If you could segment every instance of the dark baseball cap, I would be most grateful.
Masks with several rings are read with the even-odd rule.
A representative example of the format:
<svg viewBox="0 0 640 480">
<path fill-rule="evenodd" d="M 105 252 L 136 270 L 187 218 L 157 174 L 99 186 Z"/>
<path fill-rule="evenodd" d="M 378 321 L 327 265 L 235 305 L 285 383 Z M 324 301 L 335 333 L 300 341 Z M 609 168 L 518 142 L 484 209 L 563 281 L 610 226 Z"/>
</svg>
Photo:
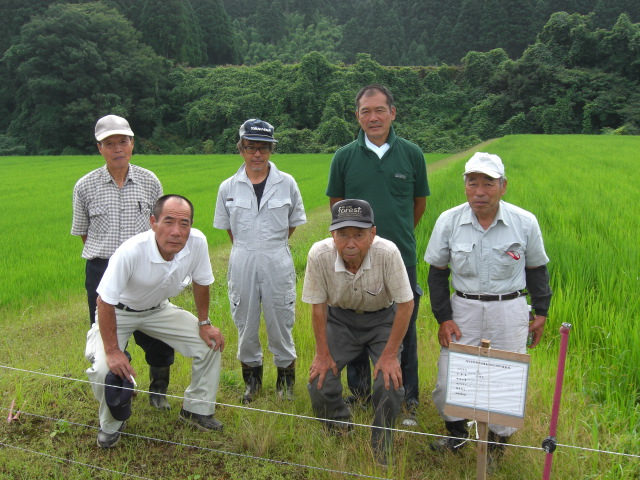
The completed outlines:
<svg viewBox="0 0 640 480">
<path fill-rule="evenodd" d="M 113 372 L 109 371 L 105 379 L 105 399 L 108 407 L 114 419 L 124 421 L 130 417 L 131 413 L 131 401 L 133 393 L 134 384 L 126 379 L 121 378 Z"/>
<path fill-rule="evenodd" d="M 358 199 L 344 199 L 334 204 L 332 208 L 332 222 L 329 231 L 333 231 L 345 227 L 370 228 L 374 226 L 374 215 L 370 205 L 367 201 Z"/>
<path fill-rule="evenodd" d="M 274 143 L 278 143 L 273 136 L 274 134 L 274 127 L 267 122 L 257 119 L 249 119 L 244 122 L 240 128 L 239 133 L 240 138 L 255 141 L 260 141 Z"/>
</svg>

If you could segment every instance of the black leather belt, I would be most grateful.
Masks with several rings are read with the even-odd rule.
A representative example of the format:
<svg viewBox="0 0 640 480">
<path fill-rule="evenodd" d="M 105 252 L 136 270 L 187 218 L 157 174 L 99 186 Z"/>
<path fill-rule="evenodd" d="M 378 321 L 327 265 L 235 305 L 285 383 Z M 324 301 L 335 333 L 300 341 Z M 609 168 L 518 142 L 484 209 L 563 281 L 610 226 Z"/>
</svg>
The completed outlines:
<svg viewBox="0 0 640 480">
<path fill-rule="evenodd" d="M 129 307 L 121 303 L 119 303 L 114 307 L 121 310 L 126 311 L 137 313 L 148 311 L 158 308 L 159 305 L 147 309 L 141 310 L 136 310 Z"/>
<path fill-rule="evenodd" d="M 498 295 L 493 295 L 479 294 L 481 295 L 467 294 L 456 290 L 456 294 L 460 297 L 471 300 L 488 301 L 498 301 L 509 300 L 521 297 L 522 296 L 527 296 L 527 291 L 523 290 L 522 290 L 511 293 Z"/>
<path fill-rule="evenodd" d="M 357 314 L 373 314 L 382 312 L 387 310 L 391 307 L 387 307 L 375 311 L 353 310 L 355 309 L 343 309 Z"/>
</svg>

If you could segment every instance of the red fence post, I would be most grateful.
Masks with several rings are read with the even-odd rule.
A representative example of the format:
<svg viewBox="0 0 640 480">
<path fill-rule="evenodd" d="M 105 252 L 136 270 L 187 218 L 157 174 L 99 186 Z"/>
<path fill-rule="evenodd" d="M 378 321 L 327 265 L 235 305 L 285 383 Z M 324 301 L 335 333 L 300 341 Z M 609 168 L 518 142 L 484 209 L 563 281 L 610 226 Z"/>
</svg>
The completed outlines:
<svg viewBox="0 0 640 480">
<path fill-rule="evenodd" d="M 566 357 L 569 333 L 572 325 L 568 323 L 563 323 L 560 329 L 561 339 L 555 390 L 554 395 L 551 420 L 549 431 L 549 436 L 542 442 L 542 447 L 547 453 L 546 455 L 543 476 L 543 480 L 549 480 L 550 478 L 553 455 L 557 445 L 556 434 L 562 389 L 566 361 Z"/>
</svg>

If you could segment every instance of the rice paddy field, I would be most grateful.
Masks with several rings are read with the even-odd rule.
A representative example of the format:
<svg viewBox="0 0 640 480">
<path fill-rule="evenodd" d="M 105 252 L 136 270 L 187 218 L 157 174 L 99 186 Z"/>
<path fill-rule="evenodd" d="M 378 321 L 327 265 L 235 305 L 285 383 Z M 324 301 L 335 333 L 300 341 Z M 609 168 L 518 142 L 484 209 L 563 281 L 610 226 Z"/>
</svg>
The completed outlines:
<svg viewBox="0 0 640 480">
<path fill-rule="evenodd" d="M 181 396 L 190 378 L 190 363 L 177 355 L 169 390 L 172 412 L 154 412 L 143 392 L 134 399 L 134 411 L 119 448 L 105 452 L 96 448 L 97 406 L 86 380 L 83 352 L 88 320 L 80 239 L 70 235 L 72 188 L 79 177 L 104 163 L 99 155 L 78 157 L 1 157 L 0 193 L 7 209 L 0 219 L 0 332 L 0 413 L 10 417 L 12 400 L 22 413 L 15 419 L 0 422 L 0 479 L 166 478 L 177 479 L 317 479 L 378 478 L 409 479 L 476 479 L 475 448 L 468 447 L 458 454 L 436 455 L 428 449 L 434 435 L 446 434 L 429 396 L 436 379 L 437 325 L 430 312 L 428 295 L 422 299 L 418 323 L 421 393 L 418 427 L 396 433 L 393 460 L 387 469 L 375 466 L 368 445 L 372 412 L 368 409 L 354 409 L 355 432 L 346 438 L 328 437 L 313 418 L 305 381 L 315 351 L 309 307 L 298 300 L 294 335 L 299 357 L 295 402 L 281 403 L 274 394 L 275 374 L 264 333 L 265 381 L 263 392 L 248 410 L 239 404 L 242 387 L 240 366 L 234 355 L 238 339 L 230 317 L 225 283 L 229 244 L 227 234 L 211 227 L 218 184 L 241 167 L 240 155 L 184 156 L 134 156 L 131 162 L 155 171 L 167 192 L 187 195 L 195 205 L 195 226 L 207 235 L 216 282 L 212 289 L 211 317 L 227 338 L 216 416 L 226 424 L 222 434 L 196 432 L 176 422 Z M 554 479 L 640 479 L 640 227 L 639 138 L 614 136 L 522 136 L 505 137 L 473 149 L 499 154 L 505 163 L 508 186 L 505 200 L 536 213 L 541 226 L 548 255 L 554 296 L 543 341 L 531 354 L 525 427 L 511 438 L 512 443 L 490 479 L 541 478 L 546 454 L 539 448 L 549 429 L 562 322 L 572 323 L 552 474 Z M 293 175 L 301 188 L 309 222 L 296 230 L 290 241 L 301 288 L 307 252 L 312 243 L 327 236 L 330 217 L 325 189 L 331 155 L 273 155 L 277 167 Z M 431 191 L 426 212 L 416 231 L 420 260 L 438 214 L 465 201 L 462 177 L 464 163 L 474 151 L 451 155 L 426 155 Z M 140 390 L 149 386 L 142 350 L 130 343 Z M 193 310 L 193 301 L 187 291 L 173 301 Z M 418 276 L 425 291 L 428 266 L 420 261 Z"/>
</svg>

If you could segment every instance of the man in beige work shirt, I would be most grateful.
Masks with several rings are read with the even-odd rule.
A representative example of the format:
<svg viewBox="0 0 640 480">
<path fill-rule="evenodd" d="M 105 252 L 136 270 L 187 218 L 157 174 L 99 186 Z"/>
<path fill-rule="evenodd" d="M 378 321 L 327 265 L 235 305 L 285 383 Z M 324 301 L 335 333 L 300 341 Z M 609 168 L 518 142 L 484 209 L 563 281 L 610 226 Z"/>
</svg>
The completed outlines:
<svg viewBox="0 0 640 480">
<path fill-rule="evenodd" d="M 394 427 L 404 396 L 400 358 L 402 343 L 413 308 L 413 294 L 400 252 L 392 242 L 376 236 L 373 212 L 369 204 L 363 200 L 346 199 L 335 203 L 332 208 L 331 238 L 315 243 L 309 252 L 302 297 L 303 302 L 312 304 L 312 321 L 316 343 L 316 354 L 311 366 L 308 389 L 315 415 L 323 420 L 331 433 L 349 432 L 351 425 L 347 424 L 351 419 L 350 411 L 343 399 L 340 373 L 347 363 L 367 351 L 374 365 L 373 403 L 375 412 L 372 432 L 371 445 L 377 461 L 386 465 L 388 453 L 392 445 L 392 433 L 389 429 Z"/>
</svg>

